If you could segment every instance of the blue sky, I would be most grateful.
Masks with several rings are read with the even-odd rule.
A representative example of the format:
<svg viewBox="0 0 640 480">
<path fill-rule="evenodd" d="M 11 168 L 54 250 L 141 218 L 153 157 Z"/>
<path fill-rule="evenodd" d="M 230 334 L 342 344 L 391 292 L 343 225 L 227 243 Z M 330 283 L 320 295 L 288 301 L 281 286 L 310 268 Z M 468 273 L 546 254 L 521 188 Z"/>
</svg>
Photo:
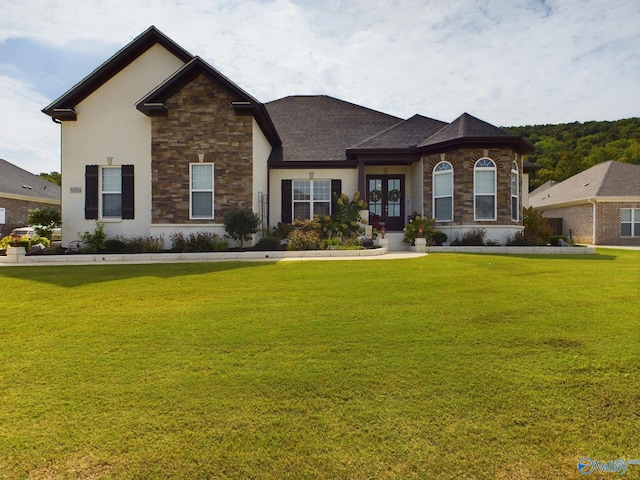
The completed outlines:
<svg viewBox="0 0 640 480">
<path fill-rule="evenodd" d="M 325 94 L 405 118 L 417 113 L 449 122 L 466 112 L 498 126 L 613 120 L 640 116 L 640 1 L 634 0 L 120 0 L 0 0 L 0 153 L 0 157 L 34 173 L 60 170 L 60 128 L 40 111 L 152 24 L 194 55 L 199 55 L 263 103 L 292 94 Z"/>
</svg>

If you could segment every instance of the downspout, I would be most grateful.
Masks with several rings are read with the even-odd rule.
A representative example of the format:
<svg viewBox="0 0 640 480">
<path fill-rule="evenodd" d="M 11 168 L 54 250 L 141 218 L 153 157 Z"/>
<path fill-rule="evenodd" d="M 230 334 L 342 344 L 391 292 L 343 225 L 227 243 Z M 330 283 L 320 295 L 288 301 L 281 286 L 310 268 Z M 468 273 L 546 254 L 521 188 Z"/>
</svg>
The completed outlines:
<svg viewBox="0 0 640 480">
<path fill-rule="evenodd" d="M 596 243 L 596 203 L 592 198 L 588 198 L 587 200 L 592 206 L 592 244 L 595 245 Z"/>
</svg>

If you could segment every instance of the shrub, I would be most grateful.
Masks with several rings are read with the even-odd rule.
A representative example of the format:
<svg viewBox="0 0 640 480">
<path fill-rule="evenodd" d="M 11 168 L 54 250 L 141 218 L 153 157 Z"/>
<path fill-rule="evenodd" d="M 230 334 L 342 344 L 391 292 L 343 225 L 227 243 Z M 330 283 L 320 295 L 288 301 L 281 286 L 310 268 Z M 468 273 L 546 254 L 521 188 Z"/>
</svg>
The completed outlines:
<svg viewBox="0 0 640 480">
<path fill-rule="evenodd" d="M 462 239 L 457 238 L 450 244 L 453 246 L 484 246 L 485 242 L 486 230 L 483 228 L 475 227 L 463 233 Z"/>
<path fill-rule="evenodd" d="M 506 243 L 507 246 L 528 246 L 527 240 L 525 236 L 524 231 L 519 231 L 515 233 L 514 234 L 514 235 L 509 238 Z"/>
<path fill-rule="evenodd" d="M 229 246 L 227 241 L 215 234 L 210 232 L 200 232 L 190 233 L 187 237 L 181 232 L 173 232 L 169 237 L 172 244 L 171 250 L 175 252 L 191 253 L 202 252 L 222 251 L 227 250 Z"/>
<path fill-rule="evenodd" d="M 279 237 L 271 236 L 266 236 L 259 240 L 256 246 L 257 251 L 258 250 L 271 251 L 276 250 L 280 250 L 281 243 L 281 239 Z"/>
<path fill-rule="evenodd" d="M 231 238 L 239 242 L 241 249 L 243 246 L 244 241 L 250 240 L 253 234 L 257 233 L 260 223 L 260 217 L 250 209 L 251 208 L 244 208 L 236 209 L 229 212 L 224 216 L 224 226 L 227 233 Z"/>
<path fill-rule="evenodd" d="M 86 247 L 85 250 L 88 252 L 95 252 L 104 248 L 104 244 L 106 235 L 104 231 L 104 223 L 97 221 L 94 231 L 92 232 L 85 231 L 84 233 L 78 233 L 79 237 Z"/>
<path fill-rule="evenodd" d="M 408 222 L 404 230 L 404 236 L 403 241 L 413 245 L 416 238 L 422 238 L 431 239 L 436 230 L 434 229 L 435 219 L 429 219 L 425 217 L 421 217 L 417 212 L 415 212 L 408 217 Z"/>
<path fill-rule="evenodd" d="M 316 216 L 315 220 L 319 223 L 321 231 L 326 238 L 332 238 L 333 236 L 350 238 L 355 237 L 364 232 L 362 220 L 360 215 L 360 211 L 367 208 L 367 204 L 360 198 L 360 193 L 356 192 L 351 200 L 345 193 L 339 195 L 334 194 L 334 200 L 336 207 L 335 215 Z"/>
<path fill-rule="evenodd" d="M 126 250 L 126 246 L 125 242 L 117 238 L 114 238 L 105 240 L 104 245 L 106 252 L 117 253 L 123 252 Z"/>
<path fill-rule="evenodd" d="M 431 237 L 433 241 L 436 245 L 441 246 L 446 242 L 448 237 L 447 236 L 444 232 L 436 230 L 432 235 L 432 237 Z"/>
<path fill-rule="evenodd" d="M 289 242 L 287 246 L 287 250 L 316 250 L 320 249 L 321 241 L 319 232 L 314 230 L 294 229 L 289 236 Z"/>
<path fill-rule="evenodd" d="M 157 252 L 161 251 L 164 243 L 164 238 L 161 236 L 156 237 L 152 236 L 137 236 L 129 238 L 123 238 L 122 240 L 125 245 L 125 250 L 129 253 L 134 253 Z"/>
<path fill-rule="evenodd" d="M 553 235 L 553 231 L 549 226 L 543 214 L 532 207 L 524 208 L 523 212 L 524 235 L 529 245 L 545 245 L 549 243 L 549 239 Z"/>
</svg>

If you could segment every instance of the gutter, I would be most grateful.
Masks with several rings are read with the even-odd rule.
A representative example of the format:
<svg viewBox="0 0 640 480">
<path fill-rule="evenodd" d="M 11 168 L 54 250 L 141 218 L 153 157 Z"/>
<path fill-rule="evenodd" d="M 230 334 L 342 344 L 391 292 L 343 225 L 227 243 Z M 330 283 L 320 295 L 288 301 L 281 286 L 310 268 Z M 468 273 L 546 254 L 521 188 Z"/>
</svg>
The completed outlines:
<svg viewBox="0 0 640 480">
<path fill-rule="evenodd" d="M 588 203 L 592 205 L 592 244 L 595 245 L 596 243 L 596 203 L 593 198 L 589 198 L 587 199 Z"/>
</svg>

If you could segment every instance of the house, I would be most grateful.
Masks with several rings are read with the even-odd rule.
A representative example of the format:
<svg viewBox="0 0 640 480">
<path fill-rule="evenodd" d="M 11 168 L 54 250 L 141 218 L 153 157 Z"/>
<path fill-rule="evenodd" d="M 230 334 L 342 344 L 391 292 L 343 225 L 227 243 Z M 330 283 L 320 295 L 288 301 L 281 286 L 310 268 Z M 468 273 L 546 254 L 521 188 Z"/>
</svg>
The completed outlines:
<svg viewBox="0 0 640 480">
<path fill-rule="evenodd" d="M 8 235 L 14 228 L 26 226 L 29 210 L 46 207 L 50 207 L 59 211 L 61 206 L 60 187 L 5 160 L 0 158 L 0 238 Z"/>
<path fill-rule="evenodd" d="M 152 26 L 43 111 L 62 127 L 63 221 L 63 245 L 77 238 L 77 232 L 92 230 L 96 219 L 104 222 L 107 235 L 160 235 L 167 241 L 172 232 L 208 231 L 223 234 L 223 216 L 232 209 L 249 206 L 259 215 L 265 227 L 333 212 L 332 194 L 362 192 L 369 205 L 369 222 L 399 236 L 411 212 L 437 218 L 437 227 L 453 238 L 478 225 L 488 230 L 487 238 L 503 241 L 522 228 L 521 210 L 530 172 L 522 158 L 534 149 L 532 144 L 466 113 L 450 123 L 416 115 L 407 120 L 327 96 L 291 96 L 263 104 L 200 58 L 192 55 Z"/>
<path fill-rule="evenodd" d="M 557 225 L 558 233 L 572 238 L 575 242 L 598 245 L 640 245 L 640 166 L 613 161 L 608 161 L 596 165 L 559 183 L 549 181 L 529 194 L 530 206 L 542 212 L 552 225 Z"/>
</svg>

